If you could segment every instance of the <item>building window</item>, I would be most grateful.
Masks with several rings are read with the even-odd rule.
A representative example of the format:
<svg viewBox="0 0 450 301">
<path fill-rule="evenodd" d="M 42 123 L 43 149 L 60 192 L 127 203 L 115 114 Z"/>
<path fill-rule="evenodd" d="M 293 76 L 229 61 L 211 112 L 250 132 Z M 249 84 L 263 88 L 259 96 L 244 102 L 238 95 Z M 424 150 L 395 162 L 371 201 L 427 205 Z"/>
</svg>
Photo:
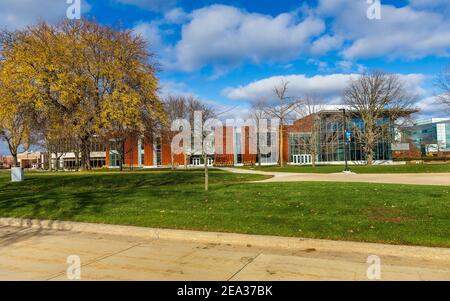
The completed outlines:
<svg viewBox="0 0 450 301">
<path fill-rule="evenodd" d="M 364 130 L 364 121 L 360 118 L 352 118 L 348 124 L 348 130 L 352 133 L 351 140 L 349 141 L 346 150 L 345 141 L 345 132 L 342 121 L 333 116 L 323 117 L 320 121 L 318 136 L 318 159 L 322 162 L 344 161 L 346 157 L 351 161 L 365 161 L 366 157 L 365 144 L 362 138 L 357 137 L 356 132 Z M 392 128 L 387 127 L 386 129 L 382 129 L 383 133 L 375 145 L 374 150 L 374 160 L 392 160 L 391 149 L 391 144 L 393 140 L 393 133 Z M 385 118 L 381 118 L 378 122 L 379 126 L 385 124 L 390 121 Z"/>
<path fill-rule="evenodd" d="M 290 156 L 297 155 L 310 154 L 311 152 L 311 143 L 310 145 L 311 138 L 311 134 L 309 133 L 289 133 L 288 142 L 289 148 L 289 152 Z"/>
<path fill-rule="evenodd" d="M 139 159 L 138 162 L 139 166 L 144 166 L 145 160 L 145 141 L 144 139 L 140 139 L 139 141 L 138 158 Z"/>
<path fill-rule="evenodd" d="M 157 166 L 161 166 L 162 164 L 162 148 L 161 139 L 162 138 L 158 137 L 156 139 L 156 164 Z"/>
<path fill-rule="evenodd" d="M 110 141 L 110 149 L 109 153 L 110 159 L 110 167 L 120 167 L 120 156 L 118 150 L 117 152 L 118 143 L 115 141 Z"/>
</svg>

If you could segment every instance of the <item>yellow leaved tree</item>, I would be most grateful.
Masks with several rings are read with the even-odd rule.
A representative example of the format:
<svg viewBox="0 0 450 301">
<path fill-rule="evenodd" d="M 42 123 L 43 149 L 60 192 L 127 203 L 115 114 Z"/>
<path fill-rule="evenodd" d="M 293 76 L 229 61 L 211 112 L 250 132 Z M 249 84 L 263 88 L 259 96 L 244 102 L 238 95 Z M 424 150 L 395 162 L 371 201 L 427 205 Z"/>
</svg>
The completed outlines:
<svg viewBox="0 0 450 301">
<path fill-rule="evenodd" d="M 64 21 L 56 25 L 41 23 L 16 33 L 18 41 L 11 46 L 5 61 L 12 71 L 10 75 L 13 81 L 20 83 L 16 88 L 24 91 L 26 102 L 31 103 L 34 113 L 41 118 L 43 137 L 56 136 L 71 136 L 79 142 L 83 169 L 90 170 L 91 140 L 96 136 L 126 140 L 126 136 L 132 134 L 142 134 L 148 124 L 164 121 L 165 115 L 157 93 L 159 85 L 151 55 L 144 40 L 128 30 L 117 30 L 107 26 L 101 26 L 97 22 L 84 20 Z"/>
<path fill-rule="evenodd" d="M 21 77 L 19 81 L 14 75 L 21 71 L 17 67 L 10 63 L 15 55 L 12 51 L 19 39 L 17 34 L 4 32 L 0 34 L 1 49 L 0 47 L 0 139 L 6 141 L 13 159 L 13 167 L 19 167 L 17 154 L 20 149 L 25 150 L 30 146 L 34 132 L 36 131 L 38 122 L 32 105 L 32 92 L 27 89 L 29 86 L 20 80 L 31 81 L 25 77 Z"/>
</svg>

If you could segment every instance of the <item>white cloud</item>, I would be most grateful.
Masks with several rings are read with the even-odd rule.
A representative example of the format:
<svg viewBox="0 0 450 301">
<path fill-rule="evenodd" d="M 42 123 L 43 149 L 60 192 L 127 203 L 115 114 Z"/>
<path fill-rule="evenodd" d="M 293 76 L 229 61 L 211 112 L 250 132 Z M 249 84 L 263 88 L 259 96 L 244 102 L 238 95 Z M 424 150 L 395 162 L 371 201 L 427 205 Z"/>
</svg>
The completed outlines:
<svg viewBox="0 0 450 301">
<path fill-rule="evenodd" d="M 313 42 L 311 50 L 312 53 L 318 55 L 324 54 L 330 51 L 330 50 L 334 50 L 339 48 L 341 47 L 343 42 L 343 37 L 339 36 L 324 35 L 318 39 Z"/>
<path fill-rule="evenodd" d="M 164 16 L 164 19 L 167 23 L 172 24 L 182 24 L 186 22 L 188 20 L 189 16 L 182 8 L 175 8 L 168 11 L 166 12 Z"/>
<path fill-rule="evenodd" d="M 342 61 L 338 61 L 336 64 L 340 69 L 344 71 L 348 71 L 352 69 L 353 65 L 354 64 L 350 61 L 346 61 L 344 60 Z"/>
<path fill-rule="evenodd" d="M 153 22 L 151 23 L 141 22 L 136 25 L 133 29 L 133 33 L 137 35 L 139 35 L 147 41 L 149 48 L 153 50 L 157 50 L 161 48 L 163 46 L 160 29 L 158 24 Z"/>
<path fill-rule="evenodd" d="M 51 22 L 57 22 L 66 16 L 66 12 L 69 6 L 64 0 L 42 0 L 38 1 L 34 0 L 16 0 L 12 1 L 4 0 L 0 0 L 0 29 L 5 27 L 10 30 L 20 29 L 28 25 L 31 25 L 41 20 Z M 90 5 L 85 1 L 81 3 L 82 15 L 90 10 Z"/>
<path fill-rule="evenodd" d="M 234 68 L 244 61 L 249 61 L 256 63 L 271 61 L 283 61 L 294 58 L 309 50 L 311 38 L 320 34 L 326 29 L 323 21 L 313 17 L 307 17 L 299 22 L 294 15 L 286 13 L 274 17 L 266 15 L 245 12 L 234 7 L 221 5 L 213 5 L 192 12 L 190 22 L 182 27 L 182 38 L 175 47 L 176 63 L 177 68 L 186 71 L 196 70 L 210 64 L 222 70 Z"/>
<path fill-rule="evenodd" d="M 422 99 L 417 102 L 417 106 L 420 110 L 419 115 L 423 117 L 429 117 L 427 116 L 436 117 L 449 117 L 450 109 L 450 107 L 447 106 L 439 102 L 438 98 L 434 96 L 429 96 L 431 97 L 426 97 Z"/>
<path fill-rule="evenodd" d="M 308 77 L 304 75 L 298 75 L 276 76 L 256 81 L 245 86 L 241 86 L 234 88 L 228 88 L 223 91 L 224 95 L 229 98 L 235 100 L 253 101 L 258 100 L 270 100 L 274 99 L 274 87 L 284 80 L 289 82 L 289 96 L 296 97 L 301 97 L 308 93 L 313 93 L 323 97 L 326 102 L 332 104 L 337 104 L 341 102 L 342 93 L 352 79 L 356 79 L 360 76 L 357 74 L 339 74 L 321 75 L 317 75 L 312 77 Z M 422 74 L 411 74 L 405 75 L 399 74 L 400 79 L 404 82 L 406 89 L 420 96 L 424 96 L 425 92 L 421 85 L 425 78 Z"/>
<path fill-rule="evenodd" d="M 115 1 L 123 4 L 134 5 L 146 10 L 153 11 L 157 12 L 166 11 L 176 6 L 177 0 L 115 0 Z"/>
<path fill-rule="evenodd" d="M 326 74 L 335 73 L 341 73 L 339 72 L 348 73 L 356 73 L 360 74 L 366 72 L 367 70 L 365 66 L 361 64 L 356 63 L 352 61 L 345 60 L 341 60 L 329 62 L 311 58 L 307 60 L 307 64 L 314 65 L 316 66 L 319 72 L 328 73 Z"/>
<path fill-rule="evenodd" d="M 168 80 L 169 81 L 165 81 L 161 82 L 160 87 L 159 95 L 163 98 L 165 98 L 169 96 L 174 96 L 199 97 L 194 92 L 190 90 L 188 86 L 185 83 L 181 82 L 172 81 Z"/>
<path fill-rule="evenodd" d="M 356 78 L 357 74 L 334 74 L 330 75 L 317 75 L 312 77 L 308 77 L 304 75 L 298 75 L 276 76 L 253 82 L 245 86 L 241 86 L 236 88 L 227 88 L 222 92 L 229 98 L 235 100 L 247 100 L 254 101 L 260 99 L 264 99 L 269 100 L 274 98 L 274 87 L 284 80 L 285 81 L 289 82 L 289 95 L 299 97 L 307 93 L 316 93 L 329 98 L 335 97 L 337 95 L 341 94 L 351 78 Z"/>
<path fill-rule="evenodd" d="M 148 48 L 151 53 L 155 54 L 155 59 L 164 69 L 171 64 L 170 58 L 172 57 L 173 53 L 173 47 L 165 43 L 163 38 L 167 33 L 167 31 L 164 31 L 161 26 L 161 20 L 150 22 L 141 22 L 136 24 L 133 28 L 133 33 L 142 37 L 147 43 Z"/>
<path fill-rule="evenodd" d="M 307 64 L 314 65 L 317 67 L 320 72 L 327 72 L 331 70 L 332 69 L 329 65 L 328 62 L 323 61 L 316 59 L 311 58 L 307 60 Z"/>
<path fill-rule="evenodd" d="M 347 59 L 369 58 L 380 57 L 392 59 L 413 59 L 425 57 L 431 55 L 446 56 L 450 55 L 450 27 L 444 14 L 439 11 L 425 10 L 410 6 L 398 7 L 390 5 L 382 5 L 381 14 L 381 20 L 369 20 L 366 15 L 368 6 L 365 1 L 353 0 L 320 0 L 317 13 L 323 17 L 331 17 L 332 31 L 335 35 L 343 37 L 348 42 L 349 46 L 343 49 L 341 54 Z"/>
<path fill-rule="evenodd" d="M 231 6 L 221 5 L 212 5 L 187 13 L 183 9 L 175 7 L 165 12 L 161 23 L 182 25 L 180 40 L 173 45 L 165 45 L 164 69 L 191 72 L 207 66 L 212 67 L 213 72 L 212 79 L 227 73 L 245 63 L 275 63 L 288 64 L 293 60 L 308 55 L 311 60 L 322 61 L 321 56 L 336 50 L 341 57 L 337 62 L 318 66 L 321 71 L 344 72 L 358 72 L 365 69 L 356 63 L 357 59 L 374 58 L 412 60 L 429 56 L 450 56 L 450 27 L 443 12 L 421 0 L 412 0 L 409 6 L 397 7 L 390 5 L 382 5 L 382 20 L 368 20 L 366 13 L 369 5 L 363 0 L 319 0 L 317 7 L 309 7 L 300 12 L 284 13 L 274 16 L 252 13 Z M 121 0 L 137 4 L 138 0 Z M 157 33 L 156 28 L 152 27 L 152 34 Z M 325 19 L 328 25 L 326 31 Z"/>
<path fill-rule="evenodd" d="M 241 119 L 246 119 L 249 115 L 249 111 L 248 104 L 239 105 L 236 103 L 226 104 L 212 100 L 202 99 L 198 94 L 191 90 L 187 84 L 183 82 L 172 81 L 163 81 L 161 84 L 159 93 L 160 97 L 165 98 L 169 96 L 176 96 L 193 97 L 201 100 L 201 101 L 214 108 L 215 112 L 220 116 L 217 117 L 221 120 L 243 118 Z"/>
<path fill-rule="evenodd" d="M 237 120 L 241 119 L 245 121 L 251 118 L 251 111 L 250 107 L 246 106 L 238 105 L 240 106 L 224 105 L 217 105 L 217 102 L 215 107 L 218 113 L 221 115 L 217 117 L 223 122 L 227 122 L 225 121 L 231 119 Z"/>
</svg>

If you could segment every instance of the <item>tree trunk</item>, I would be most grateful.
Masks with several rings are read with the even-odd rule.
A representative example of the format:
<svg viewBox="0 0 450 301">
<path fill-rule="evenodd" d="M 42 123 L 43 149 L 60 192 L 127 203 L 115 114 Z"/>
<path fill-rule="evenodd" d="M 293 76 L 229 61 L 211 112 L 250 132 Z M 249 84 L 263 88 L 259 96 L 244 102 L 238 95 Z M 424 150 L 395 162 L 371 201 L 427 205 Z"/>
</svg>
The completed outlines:
<svg viewBox="0 0 450 301">
<path fill-rule="evenodd" d="M 283 125 L 281 122 L 280 129 L 280 152 L 279 157 L 280 163 L 280 167 L 284 167 L 283 149 L 284 145 L 283 129 Z"/>
<path fill-rule="evenodd" d="M 49 168 L 50 172 L 53 172 L 54 167 L 53 162 L 53 152 L 49 152 Z"/>
<path fill-rule="evenodd" d="M 368 166 L 369 165 L 373 165 L 373 154 L 374 142 L 375 140 L 372 133 L 370 132 L 368 132 L 366 146 L 366 154 L 367 158 L 366 158 Z"/>
<path fill-rule="evenodd" d="M 312 167 L 315 168 L 316 166 L 316 158 L 317 152 L 315 142 L 313 142 L 311 156 L 312 154 Z"/>
<path fill-rule="evenodd" d="M 83 170 L 87 170 L 87 171 L 91 170 L 90 157 L 90 151 L 89 138 L 87 137 L 83 137 L 81 140 L 81 152 L 82 168 Z"/>
<path fill-rule="evenodd" d="M 204 162 L 205 170 L 204 168 L 205 176 L 205 191 L 207 192 L 209 189 L 209 179 L 208 168 L 207 155 L 204 155 Z"/>
<path fill-rule="evenodd" d="M 261 167 L 261 158 L 260 141 L 260 131 L 258 126 L 257 131 L 257 154 L 258 162 L 258 166 Z M 268 135 L 270 134 L 269 132 Z"/>
<path fill-rule="evenodd" d="M 315 168 L 316 166 L 317 148 L 317 139 L 316 135 L 317 131 L 317 126 L 315 120 L 313 120 L 313 130 L 311 136 L 311 147 L 312 163 L 312 167 Z"/>
<path fill-rule="evenodd" d="M 58 153 L 56 153 L 56 160 L 55 158 L 56 162 L 56 171 L 59 171 L 60 169 L 60 156 L 59 158 Z"/>
<path fill-rule="evenodd" d="M 53 160 L 53 167 L 54 171 L 58 171 L 59 167 L 58 162 L 58 153 L 54 153 L 55 155 L 54 159 Z"/>
<path fill-rule="evenodd" d="M 8 139 L 8 146 L 11 154 L 13 158 L 13 162 L 11 167 L 19 167 L 18 158 L 18 147 L 15 147 Z"/>
<path fill-rule="evenodd" d="M 51 160 L 52 160 L 51 155 L 52 153 L 49 151 L 48 150 L 47 157 L 48 155 L 46 165 L 46 170 L 51 171 L 52 171 Z"/>
<path fill-rule="evenodd" d="M 367 164 L 369 165 L 373 165 L 373 150 L 369 149 L 367 151 Z"/>
<path fill-rule="evenodd" d="M 75 171 L 78 172 L 79 170 L 79 151 L 77 148 L 75 151 Z"/>
<path fill-rule="evenodd" d="M 13 167 L 20 167 L 18 162 L 18 158 L 17 153 L 13 153 L 12 155 L 13 159 Z"/>
<path fill-rule="evenodd" d="M 121 150 L 119 156 L 120 154 L 120 170 L 122 173 L 123 169 L 124 161 L 125 157 L 124 159 L 125 149 L 125 141 L 123 140 L 122 139 L 120 148 Z"/>
</svg>

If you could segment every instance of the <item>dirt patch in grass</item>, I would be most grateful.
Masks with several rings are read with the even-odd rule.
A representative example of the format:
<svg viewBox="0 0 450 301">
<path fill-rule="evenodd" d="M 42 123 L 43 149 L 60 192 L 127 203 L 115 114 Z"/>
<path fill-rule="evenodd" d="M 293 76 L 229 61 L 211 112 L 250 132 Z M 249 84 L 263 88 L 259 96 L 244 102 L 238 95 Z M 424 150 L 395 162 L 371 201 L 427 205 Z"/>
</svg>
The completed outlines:
<svg viewBox="0 0 450 301">
<path fill-rule="evenodd" d="M 409 221 L 412 219 L 408 217 L 403 214 L 402 214 L 401 210 L 400 210 L 393 208 L 379 207 L 375 207 L 377 208 L 370 208 L 365 210 L 365 213 L 368 219 L 372 221 L 388 223 L 399 224 Z"/>
</svg>

